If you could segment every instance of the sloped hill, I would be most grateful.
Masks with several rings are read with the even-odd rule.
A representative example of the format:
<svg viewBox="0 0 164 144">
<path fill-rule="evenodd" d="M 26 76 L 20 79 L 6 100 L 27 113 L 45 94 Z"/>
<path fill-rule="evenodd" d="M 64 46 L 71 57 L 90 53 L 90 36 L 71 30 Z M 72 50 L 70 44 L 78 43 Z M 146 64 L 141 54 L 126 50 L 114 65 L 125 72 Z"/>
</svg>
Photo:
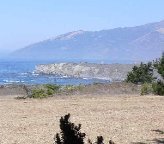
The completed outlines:
<svg viewBox="0 0 164 144">
<path fill-rule="evenodd" d="M 22 49 L 18 50 L 11 54 L 11 56 L 16 58 L 35 59 L 69 59 L 92 60 L 111 60 L 122 61 L 120 60 L 138 61 L 151 60 L 159 57 L 164 49 L 164 21 L 159 22 L 147 24 L 145 25 L 133 27 L 117 28 L 108 30 L 96 31 L 93 32 L 89 31 L 82 31 L 82 30 L 71 32 L 49 39 L 30 45 Z"/>
</svg>

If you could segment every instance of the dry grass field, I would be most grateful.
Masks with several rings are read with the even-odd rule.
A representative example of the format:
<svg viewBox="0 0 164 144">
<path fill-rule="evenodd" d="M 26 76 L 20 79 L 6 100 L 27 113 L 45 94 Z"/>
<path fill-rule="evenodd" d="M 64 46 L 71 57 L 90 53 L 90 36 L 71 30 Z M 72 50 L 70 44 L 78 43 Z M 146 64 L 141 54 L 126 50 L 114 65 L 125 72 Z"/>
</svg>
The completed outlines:
<svg viewBox="0 0 164 144">
<path fill-rule="evenodd" d="M 68 113 L 71 113 L 71 121 L 77 123 L 75 124 L 82 123 L 82 133 L 84 131 L 91 140 L 95 140 L 97 135 L 103 135 L 106 142 L 111 139 L 117 143 L 115 144 L 136 144 L 140 142 L 148 144 L 155 143 L 155 139 L 164 138 L 164 135 L 154 130 L 164 130 L 164 97 L 156 96 L 118 95 L 120 96 L 102 95 L 97 96 L 91 95 L 86 95 L 82 96 L 65 96 L 55 97 L 44 99 L 33 99 L 17 100 L 12 97 L 0 97 L 0 144 L 53 144 L 53 138 L 56 132 L 59 132 L 59 121 L 60 117 Z"/>
</svg>

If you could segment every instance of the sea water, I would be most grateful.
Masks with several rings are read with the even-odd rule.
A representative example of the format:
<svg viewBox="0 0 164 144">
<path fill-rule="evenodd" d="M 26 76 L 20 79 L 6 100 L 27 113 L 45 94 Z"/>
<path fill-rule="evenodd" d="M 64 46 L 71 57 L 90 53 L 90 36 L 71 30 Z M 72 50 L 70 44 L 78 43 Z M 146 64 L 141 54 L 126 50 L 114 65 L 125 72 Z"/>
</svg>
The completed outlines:
<svg viewBox="0 0 164 144">
<path fill-rule="evenodd" d="M 0 63 L 0 83 L 1 85 L 6 84 L 52 84 L 69 85 L 73 85 L 86 84 L 99 83 L 103 83 L 108 81 L 96 79 L 80 78 L 68 77 L 64 76 L 50 75 L 37 74 L 34 72 L 35 68 L 35 66 L 39 64 L 44 64 L 53 63 L 55 62 L 46 61 L 48 62 L 36 61 L 38 62 L 30 61 L 9 61 L 1 60 Z"/>
</svg>

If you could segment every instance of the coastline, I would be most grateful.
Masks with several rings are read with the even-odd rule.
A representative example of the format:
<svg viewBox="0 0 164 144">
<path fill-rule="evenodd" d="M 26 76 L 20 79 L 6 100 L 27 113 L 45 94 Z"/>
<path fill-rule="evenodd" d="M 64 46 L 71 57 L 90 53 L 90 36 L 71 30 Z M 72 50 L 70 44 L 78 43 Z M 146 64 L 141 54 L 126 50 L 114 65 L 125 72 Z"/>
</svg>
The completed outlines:
<svg viewBox="0 0 164 144">
<path fill-rule="evenodd" d="M 112 82 L 125 80 L 128 73 L 129 72 L 130 72 L 135 64 L 101 64 L 89 63 L 85 62 L 83 63 L 63 63 L 45 64 L 37 65 L 34 72 L 37 74 L 52 75 L 58 75 L 70 77 L 81 78 L 89 78 L 96 79 L 109 80 Z"/>
</svg>

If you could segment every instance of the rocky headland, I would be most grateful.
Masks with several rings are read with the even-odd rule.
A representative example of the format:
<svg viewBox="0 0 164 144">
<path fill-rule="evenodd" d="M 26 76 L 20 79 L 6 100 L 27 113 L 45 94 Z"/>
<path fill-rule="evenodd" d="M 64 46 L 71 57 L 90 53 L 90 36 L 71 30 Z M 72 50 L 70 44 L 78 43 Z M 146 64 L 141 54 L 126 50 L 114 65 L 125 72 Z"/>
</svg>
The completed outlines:
<svg viewBox="0 0 164 144">
<path fill-rule="evenodd" d="M 113 81 L 121 81 L 125 80 L 128 72 L 131 71 L 134 64 L 102 64 L 84 63 L 57 63 L 53 64 L 45 64 L 37 65 L 35 71 L 35 73 L 44 74 L 49 74 L 65 76 L 71 77 L 84 78 L 88 78 L 103 79 Z"/>
</svg>

